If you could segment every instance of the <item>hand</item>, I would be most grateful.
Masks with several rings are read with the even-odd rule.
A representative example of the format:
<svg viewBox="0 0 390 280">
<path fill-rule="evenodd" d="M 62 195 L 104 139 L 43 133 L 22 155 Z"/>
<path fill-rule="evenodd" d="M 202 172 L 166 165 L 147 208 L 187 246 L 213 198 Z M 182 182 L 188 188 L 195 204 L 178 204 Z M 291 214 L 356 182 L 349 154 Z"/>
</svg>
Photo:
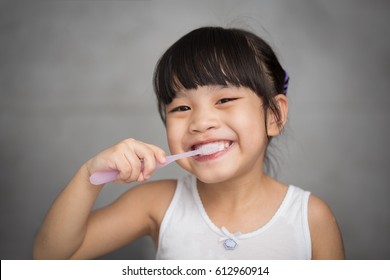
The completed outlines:
<svg viewBox="0 0 390 280">
<path fill-rule="evenodd" d="M 163 150 L 156 146 L 138 141 L 134 139 L 127 139 L 103 151 L 91 159 L 85 164 L 90 176 L 92 174 L 97 172 L 117 170 L 118 174 L 115 182 L 120 183 L 141 182 L 150 178 L 150 177 L 156 168 L 156 161 L 163 165 L 166 155 Z"/>
</svg>

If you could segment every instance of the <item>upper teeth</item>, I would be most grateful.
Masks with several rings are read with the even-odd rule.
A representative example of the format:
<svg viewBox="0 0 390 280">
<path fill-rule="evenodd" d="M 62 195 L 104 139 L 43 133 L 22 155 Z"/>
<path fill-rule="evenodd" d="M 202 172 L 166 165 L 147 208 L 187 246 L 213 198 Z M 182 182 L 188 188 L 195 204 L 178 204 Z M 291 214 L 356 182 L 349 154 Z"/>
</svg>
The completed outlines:
<svg viewBox="0 0 390 280">
<path fill-rule="evenodd" d="M 219 151 L 221 151 L 229 147 L 230 143 L 229 145 L 229 142 L 219 142 L 218 145 Z"/>
</svg>

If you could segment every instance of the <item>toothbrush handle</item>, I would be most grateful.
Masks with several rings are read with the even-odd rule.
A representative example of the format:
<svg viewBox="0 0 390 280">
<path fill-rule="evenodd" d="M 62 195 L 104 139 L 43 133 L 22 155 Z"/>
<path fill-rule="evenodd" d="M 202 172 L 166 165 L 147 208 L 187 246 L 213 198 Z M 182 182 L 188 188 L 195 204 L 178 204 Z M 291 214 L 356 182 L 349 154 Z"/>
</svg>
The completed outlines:
<svg viewBox="0 0 390 280">
<path fill-rule="evenodd" d="M 116 178 L 119 173 L 119 171 L 115 170 L 111 171 L 102 171 L 93 173 L 90 177 L 90 182 L 94 185 L 99 185 L 104 184 L 115 181 Z M 162 164 L 157 163 L 156 165 L 156 169 L 158 169 L 164 167 L 174 161 L 174 159 L 169 159 L 171 158 L 167 157 L 166 163 Z M 141 170 L 143 170 L 143 161 L 142 163 Z"/>
<path fill-rule="evenodd" d="M 99 185 L 115 181 L 116 178 L 119 173 L 116 169 L 112 171 L 106 171 L 93 173 L 90 177 L 90 182 L 94 185 Z M 199 152 L 193 151 L 183 153 L 169 156 L 166 157 L 166 162 L 163 164 L 157 163 L 156 165 L 156 169 L 159 169 L 166 166 L 171 163 L 179 159 L 199 154 Z M 144 167 L 142 162 L 141 171 Z"/>
<path fill-rule="evenodd" d="M 94 185 L 99 185 L 107 183 L 114 181 L 119 173 L 118 171 L 114 170 L 115 171 L 111 171 L 97 172 L 93 173 L 90 177 L 90 183 Z"/>
</svg>

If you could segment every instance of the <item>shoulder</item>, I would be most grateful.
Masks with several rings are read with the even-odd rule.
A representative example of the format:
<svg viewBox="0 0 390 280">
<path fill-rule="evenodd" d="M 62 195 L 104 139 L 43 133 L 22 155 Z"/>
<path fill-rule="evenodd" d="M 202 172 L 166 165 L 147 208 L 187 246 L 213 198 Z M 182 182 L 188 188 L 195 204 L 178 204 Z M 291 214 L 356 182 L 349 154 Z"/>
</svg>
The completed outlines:
<svg viewBox="0 0 390 280">
<path fill-rule="evenodd" d="M 173 191 L 174 192 L 176 188 L 177 182 L 177 180 L 161 180 L 146 182 L 133 187 L 129 190 L 126 192 L 136 192 L 140 194 L 140 195 L 144 195 L 148 197 L 153 197 L 156 195 L 164 195 L 164 196 Z"/>
<path fill-rule="evenodd" d="M 177 180 L 158 180 L 144 183 L 133 187 L 123 194 L 121 199 L 125 200 L 136 200 L 140 202 L 143 207 L 147 208 L 151 215 L 156 214 L 153 212 L 164 212 L 169 205 L 172 199 L 176 189 Z"/>
<path fill-rule="evenodd" d="M 131 217 L 135 223 L 144 225 L 144 231 L 150 233 L 159 225 L 159 222 L 163 217 L 175 193 L 177 181 L 175 180 L 160 180 L 156 181 L 146 182 L 132 187 L 124 193 L 115 201 L 105 209 L 116 215 L 124 217 Z"/>
<path fill-rule="evenodd" d="M 343 259 L 345 258 L 342 238 L 340 230 L 335 217 L 329 206 L 321 199 L 314 195 L 310 195 L 308 205 L 308 215 L 309 225 L 312 242 L 312 255 L 313 259 Z"/>
</svg>

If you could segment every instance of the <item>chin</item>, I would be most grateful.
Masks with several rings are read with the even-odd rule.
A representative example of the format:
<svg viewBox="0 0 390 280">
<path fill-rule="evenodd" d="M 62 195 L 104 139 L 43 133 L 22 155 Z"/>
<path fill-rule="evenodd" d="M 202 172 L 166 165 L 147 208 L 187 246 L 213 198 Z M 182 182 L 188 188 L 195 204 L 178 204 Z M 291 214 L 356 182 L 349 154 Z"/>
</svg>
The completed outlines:
<svg viewBox="0 0 390 280">
<path fill-rule="evenodd" d="M 235 177 L 233 174 L 237 174 L 238 170 L 237 171 L 236 165 L 226 163 L 216 164 L 201 167 L 197 167 L 183 164 L 181 166 L 196 177 L 200 181 L 206 184 L 213 184 L 222 183 L 231 180 Z"/>
<path fill-rule="evenodd" d="M 196 176 L 198 180 L 206 184 L 213 184 L 222 183 L 228 181 L 232 179 L 231 173 L 227 172 L 223 172 L 223 174 L 215 172 L 208 172 L 206 175 L 205 172 L 202 172 L 202 174 L 198 173 L 194 174 L 194 176 Z"/>
</svg>

